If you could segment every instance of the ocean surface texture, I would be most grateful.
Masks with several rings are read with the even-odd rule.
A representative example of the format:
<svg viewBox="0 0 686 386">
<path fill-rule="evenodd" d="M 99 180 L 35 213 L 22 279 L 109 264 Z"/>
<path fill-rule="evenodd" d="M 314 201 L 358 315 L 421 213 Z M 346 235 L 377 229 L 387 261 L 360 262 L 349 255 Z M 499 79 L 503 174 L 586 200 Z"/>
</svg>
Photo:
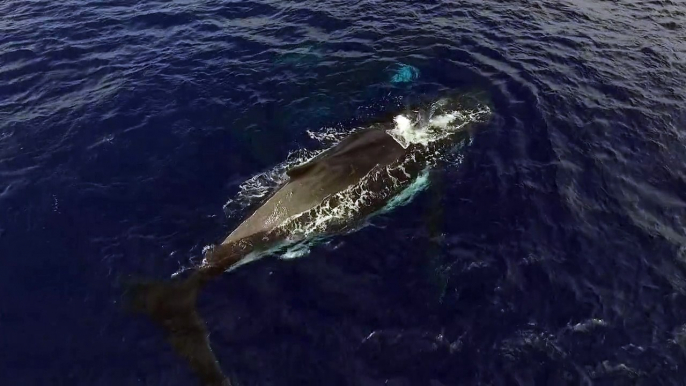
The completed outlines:
<svg viewBox="0 0 686 386">
<path fill-rule="evenodd" d="M 150 321 L 127 310 L 124 289 L 135 278 L 165 279 L 178 270 L 200 262 L 202 248 L 223 238 L 248 212 L 243 182 L 280 164 L 294 151 L 321 149 L 324 133 L 362 125 L 415 99 L 464 90 L 484 90 L 491 94 L 494 117 L 451 162 L 430 173 L 430 185 L 409 204 L 374 218 L 369 226 L 319 245 L 298 259 L 265 258 L 224 275 L 203 292 L 199 305 L 224 372 L 240 385 L 456 386 L 461 385 L 683 385 L 686 378 L 686 4 L 681 1 L 596 0 L 434 1 L 313 1 L 3 0 L 0 4 L 0 384 L 9 385 L 195 385 L 196 378 Z"/>
</svg>

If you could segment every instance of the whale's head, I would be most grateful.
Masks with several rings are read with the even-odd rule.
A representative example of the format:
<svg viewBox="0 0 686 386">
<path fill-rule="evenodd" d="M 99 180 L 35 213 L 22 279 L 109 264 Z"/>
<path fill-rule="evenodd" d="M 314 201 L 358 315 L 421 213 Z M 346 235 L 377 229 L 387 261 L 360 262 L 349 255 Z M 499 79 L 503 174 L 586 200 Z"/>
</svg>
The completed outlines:
<svg viewBox="0 0 686 386">
<path fill-rule="evenodd" d="M 477 94 L 465 94 L 467 95 L 449 96 L 438 99 L 405 113 L 399 114 L 394 117 L 394 127 L 387 132 L 405 148 L 414 145 L 427 147 L 431 144 L 456 137 L 464 138 L 472 128 L 481 123 L 487 122 L 491 116 L 491 109 L 483 97 Z"/>
</svg>

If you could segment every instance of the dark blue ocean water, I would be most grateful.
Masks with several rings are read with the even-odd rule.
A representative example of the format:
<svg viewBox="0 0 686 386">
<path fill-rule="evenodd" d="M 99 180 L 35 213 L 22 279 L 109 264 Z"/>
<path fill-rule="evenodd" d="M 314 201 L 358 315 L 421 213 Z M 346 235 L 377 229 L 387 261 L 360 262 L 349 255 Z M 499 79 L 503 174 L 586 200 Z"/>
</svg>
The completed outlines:
<svg viewBox="0 0 686 386">
<path fill-rule="evenodd" d="M 518 0 L 514 1 L 185 1 L 3 0 L 0 5 L 0 382 L 4 385 L 193 385 L 197 380 L 148 319 L 127 313 L 122 294 L 126 280 L 135 277 L 164 278 L 199 259 L 201 248 L 224 237 L 240 219 L 226 216 L 222 206 L 237 193 L 240 182 L 283 161 L 291 151 L 316 146 L 306 132 L 360 124 L 413 98 L 466 89 L 484 89 L 491 94 L 495 116 L 464 150 L 462 163 L 432 172 L 432 185 L 410 204 L 376 219 L 374 225 L 315 248 L 298 260 L 267 258 L 222 276 L 204 292 L 199 304 L 223 370 L 241 385 L 628 385 L 685 384 L 686 371 L 686 4 L 679 1 Z M 416 67 L 420 76 L 411 83 L 392 84 L 393 70 L 402 63 Z"/>
</svg>

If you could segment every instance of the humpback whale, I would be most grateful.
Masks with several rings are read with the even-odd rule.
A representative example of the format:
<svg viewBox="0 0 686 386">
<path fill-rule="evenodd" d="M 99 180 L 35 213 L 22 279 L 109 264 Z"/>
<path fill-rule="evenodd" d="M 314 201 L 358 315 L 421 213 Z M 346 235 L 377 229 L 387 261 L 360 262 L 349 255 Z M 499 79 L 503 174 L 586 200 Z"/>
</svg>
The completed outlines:
<svg viewBox="0 0 686 386">
<path fill-rule="evenodd" d="M 383 209 L 393 198 L 397 197 L 424 171 L 434 166 L 448 150 L 467 139 L 474 128 L 487 123 L 491 115 L 491 110 L 483 94 L 472 93 L 442 98 L 416 107 L 385 121 L 379 121 L 354 131 L 337 144 L 306 162 L 287 171 L 287 180 L 279 187 L 220 243 L 206 249 L 202 263 L 165 281 L 137 283 L 130 290 L 131 305 L 135 311 L 146 314 L 161 327 L 174 350 L 185 359 L 204 385 L 230 385 L 212 351 L 205 325 L 196 309 L 196 300 L 200 291 L 208 281 L 250 260 L 273 251 L 280 246 L 318 237 L 335 235 L 357 229 L 364 220 Z"/>
</svg>

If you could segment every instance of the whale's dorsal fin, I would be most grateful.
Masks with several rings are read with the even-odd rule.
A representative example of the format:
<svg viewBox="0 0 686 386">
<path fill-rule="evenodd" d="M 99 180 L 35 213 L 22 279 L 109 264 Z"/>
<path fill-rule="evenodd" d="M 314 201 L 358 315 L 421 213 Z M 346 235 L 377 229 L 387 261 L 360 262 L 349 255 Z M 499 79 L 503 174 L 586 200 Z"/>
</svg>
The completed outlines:
<svg viewBox="0 0 686 386">
<path fill-rule="evenodd" d="M 306 173 L 310 170 L 316 165 L 319 160 L 320 156 L 318 156 L 313 159 L 303 164 L 294 167 L 288 170 L 286 173 L 290 178 L 296 178 Z"/>
</svg>

